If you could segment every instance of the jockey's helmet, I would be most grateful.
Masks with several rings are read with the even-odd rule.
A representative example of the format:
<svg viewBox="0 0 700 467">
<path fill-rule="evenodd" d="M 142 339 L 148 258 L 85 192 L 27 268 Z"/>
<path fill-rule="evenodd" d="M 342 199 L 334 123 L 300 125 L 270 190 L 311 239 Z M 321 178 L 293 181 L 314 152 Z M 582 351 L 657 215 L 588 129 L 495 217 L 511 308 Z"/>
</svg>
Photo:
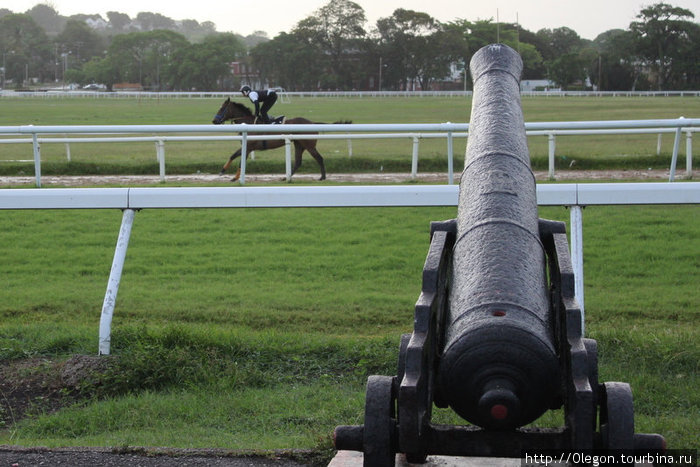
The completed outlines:
<svg viewBox="0 0 700 467">
<path fill-rule="evenodd" d="M 241 87 L 240 92 L 245 96 L 246 96 L 251 92 L 251 88 L 249 86 L 245 85 Z"/>
</svg>

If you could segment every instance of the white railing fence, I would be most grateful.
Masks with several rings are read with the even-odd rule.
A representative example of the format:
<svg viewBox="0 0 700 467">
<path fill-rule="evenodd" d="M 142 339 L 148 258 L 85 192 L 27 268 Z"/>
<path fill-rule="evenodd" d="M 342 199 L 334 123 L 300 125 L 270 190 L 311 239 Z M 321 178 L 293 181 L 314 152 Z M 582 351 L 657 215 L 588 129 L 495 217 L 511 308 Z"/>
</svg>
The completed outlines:
<svg viewBox="0 0 700 467">
<path fill-rule="evenodd" d="M 246 152 L 248 141 L 277 139 L 285 141 L 285 162 L 287 179 L 291 179 L 291 141 L 302 139 L 348 139 L 348 154 L 352 155 L 352 139 L 410 138 L 413 142 L 411 175 L 414 179 L 417 174 L 420 138 L 447 138 L 448 183 L 454 183 L 454 137 L 463 140 L 468 136 L 469 123 L 449 123 L 435 124 L 334 124 L 285 125 L 279 129 L 285 134 L 273 135 L 258 135 L 270 131 L 270 125 L 125 125 L 59 126 L 0 126 L 0 135 L 19 135 L 25 138 L 0 138 L 0 144 L 32 143 L 36 187 L 41 187 L 41 143 L 66 143 L 67 157 L 70 158 L 70 143 L 127 142 L 155 142 L 161 180 L 165 180 L 165 142 L 189 141 L 241 141 L 242 153 Z M 700 118 L 681 118 L 675 119 L 566 122 L 525 122 L 526 133 L 531 136 L 544 136 L 548 137 L 549 179 L 555 179 L 555 152 L 557 136 L 658 133 L 657 155 L 660 151 L 660 138 L 663 133 L 674 133 L 674 143 L 669 172 L 669 182 L 674 180 L 683 131 L 686 135 L 686 177 L 692 178 L 692 133 L 700 130 Z M 241 184 L 245 183 L 246 158 L 241 158 Z M 313 135 L 298 134 L 305 132 L 320 133 Z M 149 136 L 123 136 L 145 134 Z M 172 136 L 178 133 L 188 136 Z M 49 137 L 39 135 L 55 135 Z"/>
<path fill-rule="evenodd" d="M 171 99 L 192 98 L 196 99 L 215 98 L 225 98 L 235 95 L 239 95 L 237 91 L 220 92 L 174 91 L 127 91 L 105 92 L 86 90 L 59 89 L 55 90 L 18 92 L 10 90 L 0 91 L 0 97 L 15 98 L 39 98 L 44 99 L 67 98 L 113 99 Z M 277 87 L 282 103 L 287 102 L 292 98 L 316 98 L 320 97 L 339 98 L 390 98 L 394 97 L 407 98 L 442 97 L 447 98 L 466 98 L 472 96 L 472 90 L 414 91 L 409 90 L 400 91 L 287 91 Z M 547 91 L 521 91 L 521 96 L 526 97 L 673 97 L 700 97 L 700 90 L 637 91 L 573 91 L 549 90 Z"/>
<path fill-rule="evenodd" d="M 0 190 L 0 210 L 13 209 L 119 209 L 124 211 L 101 313 L 99 333 L 99 354 L 110 354 L 111 324 L 124 262 L 136 211 L 144 209 L 179 208 L 212 208 L 333 207 L 402 207 L 425 206 L 458 206 L 458 185 L 386 186 L 255 187 L 151 188 L 101 188 Z M 566 206 L 570 208 L 571 254 L 575 279 L 575 291 L 583 316 L 584 306 L 583 259 L 583 207 L 598 205 L 683 204 L 700 204 L 700 182 L 682 183 L 576 184 L 537 184 L 537 200 L 539 206 Z"/>
</svg>

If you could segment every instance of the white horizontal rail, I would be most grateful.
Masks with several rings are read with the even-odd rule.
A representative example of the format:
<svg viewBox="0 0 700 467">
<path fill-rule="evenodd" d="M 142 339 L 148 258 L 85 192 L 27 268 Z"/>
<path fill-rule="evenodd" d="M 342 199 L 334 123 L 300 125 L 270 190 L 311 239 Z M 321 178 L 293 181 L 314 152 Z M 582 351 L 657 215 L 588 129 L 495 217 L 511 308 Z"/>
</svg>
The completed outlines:
<svg viewBox="0 0 700 467">
<path fill-rule="evenodd" d="M 248 125 L 244 124 L 218 125 L 63 125 L 41 126 L 28 125 L 14 126 L 0 126 L 0 134 L 68 134 L 117 133 L 237 133 L 243 132 L 254 133 L 265 133 L 271 130 L 270 125 Z M 285 125 L 284 130 L 287 133 L 320 132 L 377 132 L 398 131 L 411 132 L 432 131 L 453 132 L 468 131 L 469 123 L 451 123 L 384 124 L 311 124 Z M 525 130 L 552 130 L 597 129 L 654 128 L 671 128 L 696 127 L 700 126 L 700 118 L 682 118 L 675 119 L 623 120 L 556 122 L 525 122 Z"/>
<path fill-rule="evenodd" d="M 81 143 L 132 142 L 156 142 L 161 141 L 170 142 L 207 141 L 241 141 L 244 137 L 240 135 L 228 135 L 224 136 L 113 136 L 93 137 L 89 136 L 77 137 L 38 137 L 38 143 Z M 335 134 L 290 134 L 282 133 L 270 135 L 255 135 L 247 136 L 248 141 L 259 140 L 278 140 L 291 139 L 298 140 L 319 139 L 331 140 L 417 138 L 422 139 L 435 138 L 445 138 L 450 134 L 445 132 L 420 133 L 414 132 L 394 132 L 392 133 L 357 133 Z M 541 136 L 612 135 L 639 134 L 657 134 L 674 133 L 676 128 L 650 128 L 622 129 L 589 129 L 567 130 L 538 130 L 526 131 L 527 136 Z M 0 138 L 0 144 L 23 143 L 32 143 L 32 138 Z M 700 127 L 687 127 L 680 130 L 687 133 L 700 131 Z M 451 135 L 455 138 L 468 138 L 468 132 L 458 132 Z"/>
<path fill-rule="evenodd" d="M 99 329 L 98 354 L 105 355 L 110 354 L 111 323 L 135 212 L 147 208 L 217 208 L 368 207 L 447 206 L 457 206 L 459 186 L 453 185 L 394 186 L 366 186 L 300 187 L 211 187 L 189 188 L 100 188 L 0 190 L 0 209 L 122 209 L 124 212 L 102 309 Z M 584 317 L 582 205 L 669 204 L 700 204 L 700 182 L 688 183 L 582 184 L 537 184 L 537 200 L 539 205 L 559 205 L 570 206 L 571 253 L 575 282 L 575 294 Z"/>
<path fill-rule="evenodd" d="M 0 190 L 0 209 L 134 209 L 157 208 L 260 208 L 295 207 L 356 207 L 457 206 L 458 185 L 387 185 L 362 186 L 239 187 L 75 188 L 24 189 Z M 537 184 L 537 199 L 540 206 L 656 204 L 700 204 L 700 182 L 663 183 L 621 183 Z"/>
</svg>

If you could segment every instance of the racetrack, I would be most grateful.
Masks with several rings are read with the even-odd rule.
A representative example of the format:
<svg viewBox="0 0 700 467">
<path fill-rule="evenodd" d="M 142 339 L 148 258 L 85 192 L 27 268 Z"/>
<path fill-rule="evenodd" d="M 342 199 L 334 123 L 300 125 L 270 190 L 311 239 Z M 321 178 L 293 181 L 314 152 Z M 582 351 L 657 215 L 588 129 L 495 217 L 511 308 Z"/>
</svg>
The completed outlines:
<svg viewBox="0 0 700 467">
<path fill-rule="evenodd" d="M 42 186 L 84 187 L 105 185 L 114 186 L 157 185 L 161 182 L 159 175 L 86 175 L 82 176 L 41 176 Z M 640 181 L 667 181 L 669 177 L 669 170 L 608 170 L 600 171 L 560 170 L 555 173 L 555 180 L 560 181 L 592 181 L 617 180 Z M 354 173 L 350 174 L 328 174 L 328 182 L 367 184 L 396 183 L 407 182 L 411 180 L 410 174 L 402 173 Z M 166 175 L 165 179 L 167 183 L 180 183 L 184 185 L 211 184 L 219 184 L 231 181 L 231 175 L 193 174 L 189 175 Z M 0 176 L 0 187 L 33 187 L 36 181 L 35 176 Z M 284 174 L 247 174 L 245 178 L 247 184 L 279 183 L 284 179 Z M 416 181 L 423 183 L 447 183 L 447 173 L 418 173 Z M 317 181 L 318 174 L 295 174 L 293 181 L 307 183 Z M 549 173 L 538 170 L 535 174 L 537 181 L 546 181 Z M 676 172 L 676 179 L 680 180 L 686 178 L 685 170 Z M 694 170 L 693 179 L 700 177 L 700 170 Z M 454 182 L 459 184 L 459 173 L 456 173 Z"/>
</svg>

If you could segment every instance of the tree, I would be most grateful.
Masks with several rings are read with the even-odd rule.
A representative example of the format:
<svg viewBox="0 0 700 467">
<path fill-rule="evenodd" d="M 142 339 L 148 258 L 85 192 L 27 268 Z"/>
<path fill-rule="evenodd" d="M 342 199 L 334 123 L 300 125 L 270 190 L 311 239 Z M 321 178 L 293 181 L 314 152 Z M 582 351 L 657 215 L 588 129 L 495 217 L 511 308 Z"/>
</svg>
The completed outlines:
<svg viewBox="0 0 700 467">
<path fill-rule="evenodd" d="M 230 62 L 238 61 L 245 56 L 246 51 L 245 46 L 241 40 L 231 33 L 210 35 L 201 43 L 188 45 L 179 49 L 176 53 L 172 62 L 173 66 L 171 73 L 174 77 L 174 87 L 181 89 L 216 90 L 214 89 L 231 90 L 233 86 Z"/>
<path fill-rule="evenodd" d="M 321 80 L 324 72 L 323 63 L 318 57 L 323 57 L 323 53 L 319 48 L 309 44 L 306 37 L 295 34 L 281 33 L 270 41 L 260 43 L 251 50 L 250 56 L 255 67 L 260 73 L 262 81 L 271 83 L 289 90 L 317 89 L 321 84 Z"/>
<path fill-rule="evenodd" d="M 141 31 L 149 31 L 162 29 L 163 30 L 176 30 L 176 24 L 174 20 L 158 13 L 145 12 L 141 12 L 137 14 L 135 21 L 140 27 Z"/>
<path fill-rule="evenodd" d="M 47 34 L 53 36 L 59 33 L 64 28 L 66 21 L 65 17 L 60 16 L 54 8 L 48 4 L 38 4 L 26 12 L 43 30 Z"/>
<path fill-rule="evenodd" d="M 629 90 L 634 88 L 639 71 L 631 59 L 633 55 L 633 37 L 629 31 L 614 29 L 600 34 L 594 41 L 595 46 L 598 52 L 598 56 L 594 60 L 590 75 L 591 82 L 595 84 L 599 90 Z"/>
<path fill-rule="evenodd" d="M 70 54 L 79 65 L 91 59 L 95 56 L 100 56 L 105 52 L 106 48 L 105 40 L 84 22 L 73 20 L 69 20 L 64 29 L 56 38 L 55 43 L 59 52 Z"/>
<path fill-rule="evenodd" d="M 655 81 L 657 89 L 661 90 L 681 78 L 676 66 L 679 62 L 684 62 L 684 55 L 691 54 L 697 57 L 698 42 L 693 43 L 691 38 L 696 37 L 697 24 L 691 22 L 687 18 L 694 18 L 694 14 L 689 10 L 663 3 L 658 3 L 642 9 L 637 16 L 640 20 L 630 23 L 630 29 L 636 41 L 636 50 L 639 57 L 653 73 L 652 79 Z"/>
<path fill-rule="evenodd" d="M 436 59 L 436 54 L 430 52 L 429 36 L 439 31 L 439 24 L 428 14 L 400 8 L 395 10 L 391 17 L 381 18 L 377 21 L 377 31 L 379 35 L 380 43 L 379 51 L 382 55 L 383 61 L 387 65 L 384 81 L 399 88 L 408 89 L 409 84 L 419 79 L 421 72 L 426 65 L 426 60 Z"/>
<path fill-rule="evenodd" d="M 130 17 L 126 14 L 114 11 L 107 12 L 107 17 L 110 25 L 114 31 L 119 32 L 125 32 L 130 25 L 131 21 Z"/>
<path fill-rule="evenodd" d="M 18 87 L 27 78 L 37 77 L 40 81 L 44 81 L 53 76 L 54 70 L 50 43 L 45 33 L 28 14 L 10 14 L 0 18 L 0 50 L 3 55 L 3 60 L 5 68 L 3 80 L 13 80 Z"/>
<path fill-rule="evenodd" d="M 329 73 L 325 78 L 324 85 L 328 87 L 349 88 L 354 87 L 353 82 L 358 70 L 353 65 L 353 59 L 359 51 L 359 45 L 366 34 L 363 26 L 366 21 L 365 13 L 361 6 L 349 0 L 330 0 L 327 4 L 315 11 L 313 15 L 301 20 L 293 30 L 293 34 L 311 46 L 318 47 L 324 55 L 317 58 L 321 61 L 325 59 L 328 63 Z"/>
<path fill-rule="evenodd" d="M 533 33 L 521 29 L 518 25 L 510 24 L 496 24 L 489 20 L 479 20 L 475 22 L 464 20 L 456 20 L 445 25 L 456 35 L 461 36 L 459 56 L 453 61 L 462 69 L 467 69 L 473 55 L 481 48 L 498 40 L 502 43 L 508 45 L 519 52 L 523 61 L 523 79 L 535 79 L 544 76 L 543 58 L 538 49 L 532 42 L 537 36 Z M 471 76 L 467 73 L 467 84 L 471 84 Z"/>
<path fill-rule="evenodd" d="M 116 36 L 108 50 L 109 64 L 103 64 L 100 70 L 109 70 L 113 75 L 104 84 L 123 82 L 135 82 L 158 90 L 170 88 L 175 77 L 173 70 L 173 58 L 178 50 L 185 47 L 189 44 L 184 36 L 173 31 L 155 30 L 155 31 L 132 33 Z"/>
<path fill-rule="evenodd" d="M 540 41 L 540 48 L 547 72 L 547 77 L 565 89 L 577 81 L 584 81 L 588 74 L 589 63 L 591 52 L 586 46 L 586 42 L 580 38 L 576 32 L 566 27 L 552 29 L 542 29 L 536 33 Z"/>
</svg>

